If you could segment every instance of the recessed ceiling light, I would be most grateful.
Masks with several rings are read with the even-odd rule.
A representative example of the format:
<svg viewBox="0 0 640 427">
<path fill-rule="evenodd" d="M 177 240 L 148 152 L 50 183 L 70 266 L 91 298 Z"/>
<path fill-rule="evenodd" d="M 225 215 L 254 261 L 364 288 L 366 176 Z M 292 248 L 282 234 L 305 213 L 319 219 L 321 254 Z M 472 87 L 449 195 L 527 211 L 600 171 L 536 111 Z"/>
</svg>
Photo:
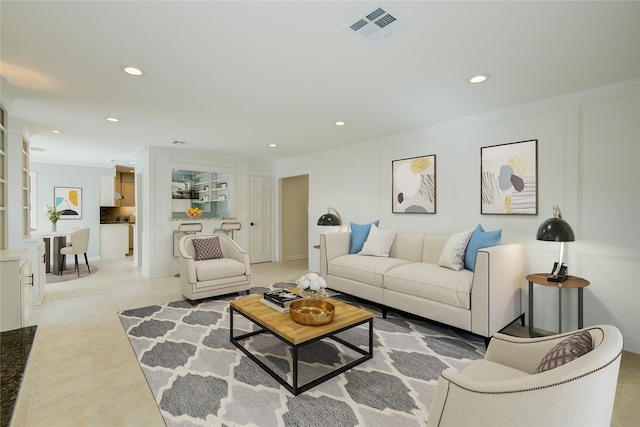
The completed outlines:
<svg viewBox="0 0 640 427">
<path fill-rule="evenodd" d="M 42 152 L 46 151 L 46 148 L 31 146 L 29 147 L 30 151 L 38 152 Z"/>
<path fill-rule="evenodd" d="M 141 70 L 135 67 L 129 66 L 125 66 L 127 67 L 123 67 L 123 71 L 128 74 L 134 76 L 140 76 L 144 73 Z"/>
<path fill-rule="evenodd" d="M 268 146 L 273 148 L 278 147 L 278 145 L 274 143 L 270 143 Z"/>
<path fill-rule="evenodd" d="M 334 122 L 334 125 L 337 126 L 342 126 L 346 125 L 346 122 L 344 121 L 338 121 Z"/>
<path fill-rule="evenodd" d="M 52 133 L 59 134 L 63 133 L 62 132 L 58 130 L 54 129 L 53 131 L 52 129 Z"/>
<path fill-rule="evenodd" d="M 487 74 L 481 74 L 473 76 L 469 78 L 468 77 L 468 82 L 474 84 L 485 82 L 489 77 L 489 75 Z"/>
<path fill-rule="evenodd" d="M 120 120 L 119 118 L 113 117 L 107 117 L 106 120 L 110 122 L 119 122 Z"/>
</svg>

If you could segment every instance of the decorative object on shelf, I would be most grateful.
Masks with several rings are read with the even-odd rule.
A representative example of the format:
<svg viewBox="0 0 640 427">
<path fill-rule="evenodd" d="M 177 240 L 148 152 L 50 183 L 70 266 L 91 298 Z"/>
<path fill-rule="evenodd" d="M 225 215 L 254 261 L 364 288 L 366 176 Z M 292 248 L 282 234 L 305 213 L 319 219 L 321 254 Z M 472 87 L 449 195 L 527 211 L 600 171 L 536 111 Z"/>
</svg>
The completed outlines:
<svg viewBox="0 0 640 427">
<path fill-rule="evenodd" d="M 82 189 L 78 187 L 54 187 L 54 203 L 55 209 L 62 212 L 60 219 L 82 219 Z"/>
<path fill-rule="evenodd" d="M 537 215 L 537 139 L 490 146 L 481 148 L 481 214 Z"/>
<path fill-rule="evenodd" d="M 335 208 L 329 207 L 327 209 L 327 213 L 322 215 L 318 220 L 317 225 L 322 226 L 340 226 L 339 232 L 341 231 L 342 219 L 338 211 Z M 335 214 L 332 214 L 331 211 L 335 212 Z"/>
<path fill-rule="evenodd" d="M 302 297 L 306 299 L 322 299 L 325 295 L 326 281 L 320 276 L 316 273 L 311 272 L 306 274 L 299 279 L 297 281 L 299 292 Z"/>
<path fill-rule="evenodd" d="M 116 222 L 120 222 L 121 218 L 121 215 L 117 214 L 116 216 L 115 214 L 115 220 Z"/>
<path fill-rule="evenodd" d="M 333 320 L 335 313 L 335 306 L 327 301 L 303 299 L 303 300 L 294 301 L 289 307 L 289 311 L 291 319 L 300 324 L 312 326 L 317 326 L 329 324 Z"/>
<path fill-rule="evenodd" d="M 200 208 L 196 207 L 192 207 L 188 209 L 187 208 L 186 213 L 187 215 L 192 218 L 196 218 L 200 216 L 202 214 L 202 210 Z"/>
<path fill-rule="evenodd" d="M 568 278 L 567 265 L 564 261 L 564 243 L 575 241 L 575 236 L 571 227 L 562 217 L 560 209 L 557 205 L 553 205 L 553 218 L 550 218 L 543 222 L 538 229 L 536 239 L 543 241 L 551 241 L 560 242 L 560 251 L 558 261 L 555 262 L 550 275 L 547 279 L 554 282 L 563 282 Z"/>
<path fill-rule="evenodd" d="M 47 205 L 45 205 L 45 209 L 47 212 L 47 216 L 50 221 L 51 221 L 52 225 L 52 231 L 57 231 L 57 222 L 60 218 L 63 212 L 56 210 L 55 206 L 51 207 Z"/>
<path fill-rule="evenodd" d="M 401 213 L 436 214 L 436 156 L 434 154 L 425 156 L 396 160 L 392 160 L 392 213 Z"/>
</svg>

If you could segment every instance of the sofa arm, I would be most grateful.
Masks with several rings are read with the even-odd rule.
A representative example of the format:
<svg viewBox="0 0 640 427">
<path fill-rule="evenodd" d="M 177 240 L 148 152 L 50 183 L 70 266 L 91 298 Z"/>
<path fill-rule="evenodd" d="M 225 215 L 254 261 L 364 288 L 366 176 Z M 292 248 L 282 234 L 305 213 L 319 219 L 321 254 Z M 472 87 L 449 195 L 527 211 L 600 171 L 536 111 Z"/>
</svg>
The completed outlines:
<svg viewBox="0 0 640 427">
<path fill-rule="evenodd" d="M 480 249 L 477 254 L 471 293 L 472 318 L 471 331 L 485 337 L 489 337 L 506 326 L 522 314 L 521 305 L 521 289 L 525 280 L 525 256 L 523 243 L 507 243 L 499 245 Z"/>
<path fill-rule="evenodd" d="M 351 232 L 335 232 L 337 233 L 320 234 L 320 275 L 326 280 L 329 261 L 339 256 L 350 254 L 349 253 L 351 238 Z"/>
</svg>

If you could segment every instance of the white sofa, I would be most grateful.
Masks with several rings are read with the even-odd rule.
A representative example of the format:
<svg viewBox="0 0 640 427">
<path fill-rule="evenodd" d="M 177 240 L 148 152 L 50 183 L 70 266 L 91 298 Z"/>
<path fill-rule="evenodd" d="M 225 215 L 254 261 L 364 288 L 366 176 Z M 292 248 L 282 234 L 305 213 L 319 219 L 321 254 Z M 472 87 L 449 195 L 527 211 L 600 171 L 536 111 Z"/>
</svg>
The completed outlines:
<svg viewBox="0 0 640 427">
<path fill-rule="evenodd" d="M 209 235 L 198 234 L 183 236 L 179 242 L 180 283 L 182 294 L 194 304 L 195 300 L 249 290 L 251 286 L 251 273 L 249 256 L 248 252 L 239 247 L 230 237 L 222 234 Z M 192 242 L 197 239 L 207 239 L 217 236 L 223 257 L 218 259 L 196 260 L 196 251 Z"/>
<path fill-rule="evenodd" d="M 593 345 L 592 350 L 572 361 L 544 372 L 534 373 L 548 351 L 576 331 L 540 338 L 519 338 L 497 333 L 491 341 L 484 359 L 475 361 L 459 373 L 450 368 L 442 372 L 431 404 L 428 426 L 563 426 L 610 426 L 616 391 L 623 341 L 620 331 L 612 325 L 599 325 L 583 329 L 590 333 Z"/>
<path fill-rule="evenodd" d="M 371 301 L 382 306 L 384 316 L 387 308 L 397 309 L 474 333 L 487 339 L 519 317 L 524 320 L 521 308 L 521 288 L 525 280 L 525 264 L 524 245 L 520 243 L 509 243 L 481 249 L 477 253 L 475 271 L 464 270 L 456 271 L 438 265 L 439 257 L 449 237 L 401 233 L 397 234 L 389 252 L 389 257 L 379 257 L 349 254 L 351 232 L 337 232 L 320 235 L 320 272 L 329 288 Z"/>
</svg>

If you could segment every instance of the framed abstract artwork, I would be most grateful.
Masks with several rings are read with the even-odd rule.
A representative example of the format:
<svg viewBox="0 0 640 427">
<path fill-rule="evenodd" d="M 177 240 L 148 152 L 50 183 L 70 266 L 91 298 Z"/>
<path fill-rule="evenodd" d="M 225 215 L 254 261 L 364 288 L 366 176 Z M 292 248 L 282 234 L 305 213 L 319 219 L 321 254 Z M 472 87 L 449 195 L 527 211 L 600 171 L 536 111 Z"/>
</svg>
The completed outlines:
<svg viewBox="0 0 640 427">
<path fill-rule="evenodd" d="M 481 147 L 481 214 L 530 215 L 537 215 L 537 139 L 523 141 L 484 147 Z"/>
<path fill-rule="evenodd" d="M 436 155 L 428 155 L 426 156 L 395 160 L 392 161 L 392 213 L 436 214 Z"/>
<path fill-rule="evenodd" d="M 67 219 L 82 219 L 82 188 L 74 187 L 54 187 L 54 201 L 55 209 L 62 212 L 60 219 L 62 220 Z"/>
</svg>

